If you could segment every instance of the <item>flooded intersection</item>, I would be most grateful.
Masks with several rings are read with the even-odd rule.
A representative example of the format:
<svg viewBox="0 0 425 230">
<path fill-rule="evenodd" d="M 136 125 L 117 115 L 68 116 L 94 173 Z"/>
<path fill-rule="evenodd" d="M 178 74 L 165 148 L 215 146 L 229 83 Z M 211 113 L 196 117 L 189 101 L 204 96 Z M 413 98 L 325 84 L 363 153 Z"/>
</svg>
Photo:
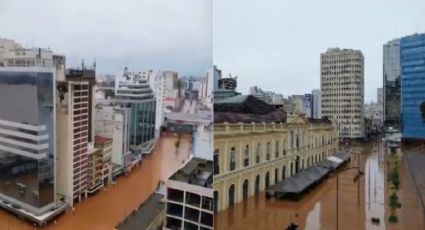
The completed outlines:
<svg viewBox="0 0 425 230">
<path fill-rule="evenodd" d="M 388 184 L 387 180 L 389 171 L 388 160 L 389 150 L 381 141 L 377 141 L 346 149 L 353 154 L 350 162 L 337 171 L 338 176 L 338 208 L 337 205 L 337 197 L 336 174 L 331 175 L 319 185 L 307 193 L 298 201 L 266 199 L 264 192 L 258 194 L 226 210 L 216 214 L 215 221 L 216 229 L 222 230 L 229 229 L 235 230 L 240 229 L 286 229 L 290 223 L 295 223 L 302 229 L 402 229 L 423 229 L 423 219 L 417 217 L 417 212 L 422 212 L 417 201 L 415 190 L 403 158 L 400 158 L 400 187 L 398 192 L 401 206 L 396 212 L 398 217 L 398 223 L 389 223 L 388 219 L 390 214 Z M 359 164 L 362 175 L 359 180 L 353 181 L 358 173 L 356 168 Z M 372 223 L 372 218 L 379 219 L 379 223 Z"/>
</svg>

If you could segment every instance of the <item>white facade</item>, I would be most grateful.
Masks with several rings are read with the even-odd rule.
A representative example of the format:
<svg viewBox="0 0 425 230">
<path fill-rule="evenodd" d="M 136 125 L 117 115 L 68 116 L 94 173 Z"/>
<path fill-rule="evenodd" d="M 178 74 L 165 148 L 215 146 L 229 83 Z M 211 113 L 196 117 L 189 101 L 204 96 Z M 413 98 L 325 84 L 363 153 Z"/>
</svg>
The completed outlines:
<svg viewBox="0 0 425 230">
<path fill-rule="evenodd" d="M 6 64 L 4 62 L 4 58 L 9 55 L 10 50 L 13 50 L 22 48 L 22 45 L 18 43 L 17 43 L 13 40 L 2 38 L 0 38 L 0 66 L 6 66 Z"/>
<path fill-rule="evenodd" d="M 321 80 L 322 102 L 322 116 L 336 119 L 339 129 L 339 136 L 346 138 L 363 138 L 365 133 L 364 126 L 364 58 L 362 52 L 358 50 L 333 48 L 321 54 Z"/>
<path fill-rule="evenodd" d="M 314 89 L 313 91 L 312 89 L 313 105 L 313 118 L 317 119 L 321 119 L 322 116 L 321 111 L 321 91 L 318 89 Z"/>
<path fill-rule="evenodd" d="M 61 82 L 60 85 L 67 88 L 66 92 L 58 91 L 57 96 L 57 128 L 58 168 L 58 193 L 64 195 L 67 202 L 72 206 L 75 198 L 80 199 L 87 196 L 88 184 L 87 178 L 88 158 L 88 132 L 88 107 L 89 109 L 88 95 L 90 91 L 88 81 L 68 81 L 66 82 Z"/>
<path fill-rule="evenodd" d="M 99 103 L 96 107 L 96 118 L 95 131 L 96 135 L 112 138 L 112 157 L 111 162 L 113 166 L 113 173 L 125 168 L 131 163 L 130 154 L 130 146 L 128 134 L 129 132 L 129 125 L 130 113 L 129 109 L 125 108 L 121 108 L 117 106 L 105 105 L 100 105 Z"/>
</svg>

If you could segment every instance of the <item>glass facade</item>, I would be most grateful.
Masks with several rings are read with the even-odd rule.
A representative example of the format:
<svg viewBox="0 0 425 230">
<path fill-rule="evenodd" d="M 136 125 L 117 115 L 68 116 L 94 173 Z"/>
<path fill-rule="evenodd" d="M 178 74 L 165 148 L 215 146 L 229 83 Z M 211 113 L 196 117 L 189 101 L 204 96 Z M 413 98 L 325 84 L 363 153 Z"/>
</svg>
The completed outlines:
<svg viewBox="0 0 425 230">
<path fill-rule="evenodd" d="M 0 198 L 18 206 L 23 205 L 28 209 L 37 210 L 53 203 L 55 195 L 54 188 L 54 143 L 54 84 L 53 73 L 49 72 L 9 71 L 5 70 L 0 72 L 0 194 Z"/>
<path fill-rule="evenodd" d="M 385 44 L 383 48 L 383 73 L 384 107 L 384 123 L 385 127 L 392 127 L 398 129 L 400 128 L 401 100 L 400 94 L 401 86 L 400 77 L 401 73 L 400 68 L 400 39 L 396 39 Z"/>
<path fill-rule="evenodd" d="M 400 50 L 402 80 L 401 87 L 402 97 L 401 95 L 402 113 L 402 138 L 425 138 L 425 108 L 421 109 L 421 105 L 425 105 L 425 34 L 416 34 L 401 39 Z"/>
<path fill-rule="evenodd" d="M 155 122 L 156 100 L 150 100 L 145 102 L 137 102 L 131 103 L 131 107 L 130 140 L 130 144 L 138 146 L 142 144 L 155 138 Z"/>
</svg>

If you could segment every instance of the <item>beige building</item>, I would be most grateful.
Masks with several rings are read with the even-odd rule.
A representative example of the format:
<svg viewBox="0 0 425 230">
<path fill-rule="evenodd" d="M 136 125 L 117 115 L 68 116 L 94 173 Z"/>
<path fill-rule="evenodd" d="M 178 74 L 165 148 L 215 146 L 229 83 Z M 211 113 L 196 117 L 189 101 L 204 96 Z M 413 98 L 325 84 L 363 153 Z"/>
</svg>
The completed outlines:
<svg viewBox="0 0 425 230">
<path fill-rule="evenodd" d="M 322 117 L 326 116 L 330 118 L 336 119 L 340 137 L 349 138 L 364 138 L 364 58 L 362 52 L 358 50 L 333 48 L 321 54 L 321 80 L 322 102 Z"/>
<path fill-rule="evenodd" d="M 112 168 L 111 164 L 112 152 L 112 139 L 110 138 L 99 136 L 95 136 L 94 148 L 89 148 L 88 157 L 88 173 L 89 189 L 88 193 L 92 193 L 97 191 L 102 188 L 108 183 L 112 180 Z"/>
<path fill-rule="evenodd" d="M 65 77 L 58 76 L 56 84 L 57 88 L 56 97 L 56 112 L 57 158 L 57 189 L 60 196 L 64 197 L 67 203 L 72 207 L 76 200 L 79 202 L 88 195 L 88 161 L 89 143 L 93 142 L 94 136 L 91 127 L 93 127 L 93 109 L 94 87 L 91 83 L 95 78 L 94 70 L 70 70 Z"/>
<path fill-rule="evenodd" d="M 297 115 L 287 115 L 281 111 L 275 111 L 252 97 L 237 96 L 241 99 L 235 98 L 225 99 L 221 102 L 216 102 L 214 117 L 215 122 L 214 127 L 214 198 L 215 210 L 221 211 L 241 201 L 294 174 L 324 159 L 337 151 L 338 145 L 337 131 L 332 122 L 326 119 L 320 120 L 310 119 Z M 235 111 L 244 109 L 251 111 L 256 111 L 261 114 L 233 113 Z M 239 108 L 232 108 L 230 113 L 224 111 L 229 109 L 229 103 L 242 104 Z"/>
</svg>

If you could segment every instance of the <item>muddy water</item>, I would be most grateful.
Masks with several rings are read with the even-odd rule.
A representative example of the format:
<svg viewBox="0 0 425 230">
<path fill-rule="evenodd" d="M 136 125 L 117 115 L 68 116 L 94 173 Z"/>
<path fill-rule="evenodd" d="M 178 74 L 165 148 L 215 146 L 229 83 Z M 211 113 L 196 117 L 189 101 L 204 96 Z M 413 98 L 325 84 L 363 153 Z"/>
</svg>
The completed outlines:
<svg viewBox="0 0 425 230">
<path fill-rule="evenodd" d="M 387 205 L 388 197 L 386 178 L 386 152 L 390 152 L 380 141 L 346 149 L 354 153 L 352 159 L 344 168 L 338 171 L 338 222 L 337 224 L 336 176 L 332 175 L 321 184 L 303 196 L 302 200 L 296 201 L 266 199 L 264 193 L 260 193 L 226 210 L 216 214 L 215 221 L 216 229 L 223 230 L 230 229 L 234 230 L 279 229 L 285 229 L 292 222 L 299 225 L 300 229 L 342 229 L 346 230 L 377 229 L 423 229 L 423 223 L 418 221 L 417 214 L 420 210 L 415 200 L 414 189 L 409 177 L 403 167 L 400 168 L 400 176 L 401 182 L 400 193 L 405 195 L 400 195 L 400 200 L 403 206 L 402 210 L 398 210 L 399 223 L 395 224 L 388 223 L 389 210 Z M 364 175 L 355 183 L 354 178 L 357 173 L 357 169 L 343 169 L 359 166 Z M 371 217 L 380 219 L 379 225 L 372 224 Z"/>
<path fill-rule="evenodd" d="M 111 230 L 145 200 L 155 190 L 159 180 L 165 180 L 175 172 L 183 163 L 187 159 L 191 148 L 189 135 L 183 136 L 178 152 L 176 154 L 174 143 L 178 138 L 172 134 L 162 137 L 153 155 L 146 157 L 141 165 L 133 170 L 130 175 L 119 178 L 116 185 L 107 187 L 107 191 L 101 191 L 96 195 L 90 197 L 82 203 L 75 206 L 76 211 L 73 216 L 70 211 L 57 219 L 57 224 L 53 223 L 43 229 L 86 230 Z M 0 209 L 0 230 L 19 230 L 34 229 L 32 225 L 13 216 Z"/>
</svg>

